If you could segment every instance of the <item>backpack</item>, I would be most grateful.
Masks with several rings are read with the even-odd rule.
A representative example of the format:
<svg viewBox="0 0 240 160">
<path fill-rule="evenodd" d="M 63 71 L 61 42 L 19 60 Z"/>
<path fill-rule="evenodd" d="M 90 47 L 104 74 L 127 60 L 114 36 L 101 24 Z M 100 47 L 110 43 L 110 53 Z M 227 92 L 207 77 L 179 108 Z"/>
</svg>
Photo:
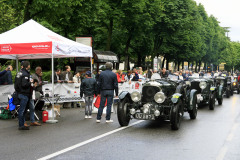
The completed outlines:
<svg viewBox="0 0 240 160">
<path fill-rule="evenodd" d="M 20 92 L 21 88 L 20 90 L 21 82 L 22 72 L 21 71 L 17 73 L 15 78 L 15 82 L 14 85 L 15 91 Z"/>
</svg>

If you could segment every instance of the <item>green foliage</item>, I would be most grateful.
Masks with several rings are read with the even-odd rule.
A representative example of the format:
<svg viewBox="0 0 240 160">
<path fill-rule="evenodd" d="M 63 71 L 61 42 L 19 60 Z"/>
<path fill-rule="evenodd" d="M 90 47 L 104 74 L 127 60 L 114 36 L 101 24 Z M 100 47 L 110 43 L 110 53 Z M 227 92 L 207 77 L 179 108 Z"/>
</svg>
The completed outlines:
<svg viewBox="0 0 240 160">
<path fill-rule="evenodd" d="M 144 61 L 146 57 L 164 56 L 170 62 L 172 61 L 180 63 L 183 61 L 196 62 L 203 62 L 208 65 L 211 64 L 217 65 L 223 62 L 227 62 L 227 68 L 240 67 L 238 57 L 240 55 L 239 42 L 231 42 L 225 34 L 227 30 L 219 25 L 218 21 L 215 17 L 207 15 L 203 5 L 197 5 L 194 0 L 114 0 L 54 0 L 50 1 L 46 0 L 2 0 L 0 3 L 0 15 L 1 19 L 0 26 L 0 33 L 4 32 L 32 18 L 55 32 L 73 40 L 77 37 L 86 35 L 94 37 L 93 48 L 100 50 L 110 50 L 118 54 L 120 60 L 136 62 L 140 65 L 144 65 Z M 39 64 L 46 70 L 51 70 L 50 66 L 51 60 L 31 60 L 32 68 Z M 58 59 L 55 63 L 56 68 L 61 68 L 70 63 L 69 59 Z M 5 63 L 15 65 L 15 61 L 8 61 Z M 46 72 L 46 78 L 50 75 Z M 6 61 L 0 61 L 2 64 Z"/>
</svg>

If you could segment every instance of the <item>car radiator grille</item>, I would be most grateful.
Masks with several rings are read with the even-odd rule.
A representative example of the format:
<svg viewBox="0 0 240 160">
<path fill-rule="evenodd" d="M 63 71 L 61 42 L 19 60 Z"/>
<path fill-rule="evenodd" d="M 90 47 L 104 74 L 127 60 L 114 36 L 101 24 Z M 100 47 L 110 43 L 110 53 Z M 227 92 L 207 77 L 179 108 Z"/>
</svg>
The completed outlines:
<svg viewBox="0 0 240 160">
<path fill-rule="evenodd" d="M 200 82 L 191 82 L 191 89 L 196 89 L 198 93 L 201 93 L 201 88 L 199 86 Z"/>
<path fill-rule="evenodd" d="M 153 86 L 144 86 L 142 90 L 142 101 L 146 103 L 146 102 L 150 102 L 154 100 L 154 97 L 156 93 L 160 91 L 161 90 L 157 87 Z"/>
</svg>

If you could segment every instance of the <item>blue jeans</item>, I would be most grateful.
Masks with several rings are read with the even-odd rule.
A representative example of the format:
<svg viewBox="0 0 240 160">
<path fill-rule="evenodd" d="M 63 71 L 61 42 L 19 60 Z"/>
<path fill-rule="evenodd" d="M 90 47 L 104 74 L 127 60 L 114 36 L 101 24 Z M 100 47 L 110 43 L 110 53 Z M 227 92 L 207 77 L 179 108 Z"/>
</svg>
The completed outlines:
<svg viewBox="0 0 240 160">
<path fill-rule="evenodd" d="M 22 94 L 18 94 L 18 98 L 20 99 L 20 106 L 18 114 L 19 126 L 19 127 L 23 127 L 25 122 L 25 114 L 24 112 L 29 100 L 28 96 L 26 96 Z"/>
<path fill-rule="evenodd" d="M 85 96 L 85 105 L 86 103 L 85 110 L 85 115 L 90 116 L 92 115 L 92 108 L 93 96 Z"/>
<path fill-rule="evenodd" d="M 113 101 L 114 91 L 115 90 L 102 90 L 101 93 L 101 97 L 100 106 L 98 110 L 97 119 L 98 120 L 100 120 L 102 115 L 103 109 L 105 105 L 106 100 L 107 98 L 107 107 L 106 120 L 110 120 L 111 116 L 111 109 Z"/>
<path fill-rule="evenodd" d="M 30 115 L 30 120 L 33 124 L 35 122 L 34 111 L 35 110 L 34 105 L 34 100 L 32 99 L 30 99 L 28 105 L 29 105 Z"/>
</svg>

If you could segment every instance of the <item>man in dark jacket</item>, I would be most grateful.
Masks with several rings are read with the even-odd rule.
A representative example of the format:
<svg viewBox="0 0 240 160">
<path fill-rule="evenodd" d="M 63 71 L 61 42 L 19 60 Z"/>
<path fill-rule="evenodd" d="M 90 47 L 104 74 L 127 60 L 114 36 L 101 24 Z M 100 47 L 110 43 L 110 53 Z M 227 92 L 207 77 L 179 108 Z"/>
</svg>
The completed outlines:
<svg viewBox="0 0 240 160">
<path fill-rule="evenodd" d="M 114 121 L 112 120 L 111 119 L 111 107 L 113 102 L 114 92 L 115 89 L 115 93 L 117 97 L 118 95 L 118 86 L 117 75 L 111 71 L 113 64 L 110 62 L 108 62 L 104 65 L 106 66 L 106 70 L 102 72 L 101 73 L 99 77 L 98 87 L 99 91 L 97 92 L 101 94 L 101 99 L 100 106 L 98 110 L 97 118 L 96 122 L 99 123 L 100 123 L 101 118 L 103 110 L 106 100 L 107 98 L 107 105 L 106 122 L 109 123 Z"/>
<path fill-rule="evenodd" d="M 68 83 L 73 83 L 73 76 L 71 72 L 69 71 L 71 71 L 71 67 L 68 65 L 66 66 L 65 67 L 66 70 L 62 72 L 61 76 L 64 81 Z"/>
<path fill-rule="evenodd" d="M 17 73 L 15 80 L 15 86 L 14 84 L 15 89 L 18 94 L 18 97 L 20 101 L 20 106 L 18 115 L 19 125 L 19 130 L 29 130 L 29 126 L 24 126 L 25 120 L 25 114 L 24 112 L 29 100 L 31 96 L 31 83 L 33 83 L 33 82 L 32 78 L 30 81 L 30 74 L 29 72 L 30 68 L 30 64 L 28 61 L 24 61 L 23 63 L 23 67 L 20 72 Z"/>
<path fill-rule="evenodd" d="M 87 71 L 85 75 L 85 79 L 83 79 L 80 87 L 80 97 L 82 98 L 84 93 L 85 103 L 86 104 L 85 111 L 85 118 L 92 118 L 92 104 L 94 95 L 97 95 L 97 84 L 95 79 L 91 78 L 91 72 L 89 71 Z"/>
<path fill-rule="evenodd" d="M 162 68 L 162 71 L 160 73 L 161 78 L 167 78 L 169 74 L 168 73 L 166 70 L 166 68 Z"/>
<path fill-rule="evenodd" d="M 6 72 L 10 69 L 8 68 L 7 67 L 4 71 L 0 72 L 0 83 L 1 85 L 4 79 L 5 73 L 8 73 Z M 1 70 L 1 65 L 0 68 Z"/>
<path fill-rule="evenodd" d="M 57 69 L 54 75 L 54 83 L 61 83 L 62 81 L 61 73 L 61 69 Z"/>
</svg>

